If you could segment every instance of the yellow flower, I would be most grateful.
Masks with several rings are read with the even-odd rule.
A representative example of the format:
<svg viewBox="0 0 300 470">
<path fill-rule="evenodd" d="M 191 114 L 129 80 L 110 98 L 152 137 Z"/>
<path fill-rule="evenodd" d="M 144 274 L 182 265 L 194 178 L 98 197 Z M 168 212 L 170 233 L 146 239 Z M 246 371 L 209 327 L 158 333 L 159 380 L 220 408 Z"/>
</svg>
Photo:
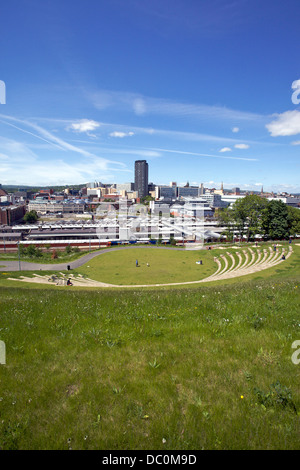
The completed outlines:
<svg viewBox="0 0 300 470">
<path fill-rule="evenodd" d="M 242 394 L 240 398 L 243 399 L 244 397 Z"/>
</svg>

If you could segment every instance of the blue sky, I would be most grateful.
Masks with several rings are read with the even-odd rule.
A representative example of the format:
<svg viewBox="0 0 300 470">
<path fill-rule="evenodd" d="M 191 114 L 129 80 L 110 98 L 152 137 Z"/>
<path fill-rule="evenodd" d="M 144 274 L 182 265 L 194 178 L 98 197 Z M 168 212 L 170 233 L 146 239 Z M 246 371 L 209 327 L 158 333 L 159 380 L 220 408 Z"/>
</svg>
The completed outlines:
<svg viewBox="0 0 300 470">
<path fill-rule="evenodd" d="M 149 162 L 149 179 L 155 183 L 199 184 L 219 188 L 222 180 L 226 188 L 238 186 L 245 189 L 277 191 L 300 192 L 299 165 L 300 143 L 300 76 L 299 55 L 300 33 L 300 0 L 108 0 L 11 0 L 1 5 L 0 120 L 0 183 L 24 185 L 78 184 L 96 180 L 107 184 L 134 181 L 134 160 L 145 159 Z"/>
</svg>

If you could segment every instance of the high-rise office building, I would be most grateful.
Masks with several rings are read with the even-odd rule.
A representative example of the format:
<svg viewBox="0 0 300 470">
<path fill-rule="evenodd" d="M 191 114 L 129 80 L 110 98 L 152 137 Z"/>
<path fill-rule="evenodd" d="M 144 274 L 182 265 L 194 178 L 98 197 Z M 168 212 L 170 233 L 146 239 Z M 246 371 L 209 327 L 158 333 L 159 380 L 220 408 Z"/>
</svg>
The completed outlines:
<svg viewBox="0 0 300 470">
<path fill-rule="evenodd" d="M 138 160 L 136 161 L 135 162 L 135 191 L 138 191 L 138 193 L 139 199 L 148 195 L 148 163 L 144 160 Z"/>
</svg>

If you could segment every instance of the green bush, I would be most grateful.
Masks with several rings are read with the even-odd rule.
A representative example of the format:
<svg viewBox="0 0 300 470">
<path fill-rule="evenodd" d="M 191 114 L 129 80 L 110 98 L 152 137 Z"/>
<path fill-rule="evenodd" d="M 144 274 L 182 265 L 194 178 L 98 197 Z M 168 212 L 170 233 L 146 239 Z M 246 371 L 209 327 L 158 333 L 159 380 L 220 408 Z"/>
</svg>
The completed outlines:
<svg viewBox="0 0 300 470">
<path fill-rule="evenodd" d="M 69 245 L 67 245 L 65 249 L 66 254 L 71 254 L 72 252 L 72 247 Z"/>
<path fill-rule="evenodd" d="M 36 249 L 35 245 L 29 245 L 26 250 L 26 255 L 30 257 L 31 257 L 31 258 L 36 256 Z"/>
</svg>

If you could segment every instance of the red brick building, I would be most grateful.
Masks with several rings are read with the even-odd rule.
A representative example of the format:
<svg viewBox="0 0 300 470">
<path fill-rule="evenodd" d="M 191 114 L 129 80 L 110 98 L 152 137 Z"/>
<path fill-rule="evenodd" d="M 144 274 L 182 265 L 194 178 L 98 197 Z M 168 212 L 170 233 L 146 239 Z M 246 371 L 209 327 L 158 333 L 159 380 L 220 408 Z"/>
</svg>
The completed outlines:
<svg viewBox="0 0 300 470">
<path fill-rule="evenodd" d="M 0 224 L 3 225 L 11 225 L 16 222 L 21 220 L 24 216 L 26 212 L 26 205 L 24 204 L 25 205 L 13 206 L 8 206 L 0 207 Z"/>
<path fill-rule="evenodd" d="M 5 196 L 9 195 L 8 194 L 4 189 L 0 188 L 0 197 Z"/>
</svg>

